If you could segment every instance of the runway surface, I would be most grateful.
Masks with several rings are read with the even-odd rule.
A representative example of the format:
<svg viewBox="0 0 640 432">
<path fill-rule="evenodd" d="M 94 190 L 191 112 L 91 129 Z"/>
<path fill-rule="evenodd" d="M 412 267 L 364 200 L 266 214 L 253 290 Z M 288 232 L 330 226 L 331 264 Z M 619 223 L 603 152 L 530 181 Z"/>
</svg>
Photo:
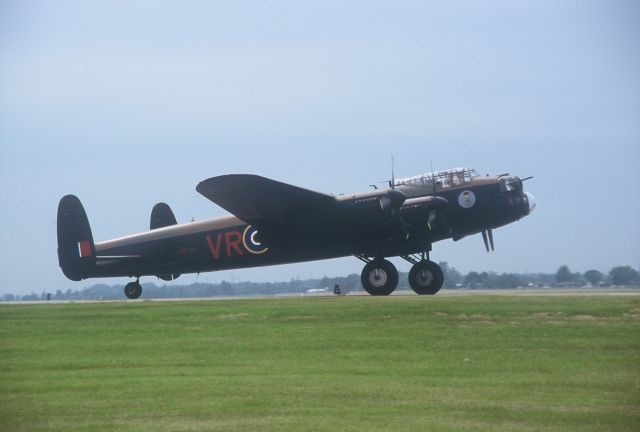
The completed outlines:
<svg viewBox="0 0 640 432">
<path fill-rule="evenodd" d="M 493 290 L 487 289 L 474 290 L 468 289 L 443 289 L 436 296 L 441 297 L 496 295 L 503 296 L 640 296 L 640 287 L 633 288 L 585 288 L 563 289 L 546 288 L 524 289 L 497 289 Z M 148 299 L 142 298 L 135 300 L 126 299 L 90 300 L 71 300 L 31 301 L 22 301 L 0 302 L 0 304 L 60 304 L 118 302 L 160 302 L 183 301 L 210 301 L 264 299 L 310 297 L 339 297 L 330 292 L 324 293 L 310 293 L 257 296 L 232 296 L 197 298 L 178 298 Z M 390 296 L 415 296 L 415 292 L 408 290 L 398 290 Z M 348 293 L 345 297 L 362 296 L 369 296 L 365 291 Z"/>
</svg>

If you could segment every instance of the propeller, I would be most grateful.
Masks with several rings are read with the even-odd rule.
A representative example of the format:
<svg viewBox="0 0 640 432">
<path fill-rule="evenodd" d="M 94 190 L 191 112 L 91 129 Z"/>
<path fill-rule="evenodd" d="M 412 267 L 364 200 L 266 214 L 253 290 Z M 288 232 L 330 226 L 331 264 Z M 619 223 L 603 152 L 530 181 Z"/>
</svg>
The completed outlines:
<svg viewBox="0 0 640 432">
<path fill-rule="evenodd" d="M 403 192 L 392 189 L 387 191 L 380 197 L 379 201 L 382 212 L 390 209 L 395 209 L 401 207 L 407 198 L 407 197 Z"/>
</svg>

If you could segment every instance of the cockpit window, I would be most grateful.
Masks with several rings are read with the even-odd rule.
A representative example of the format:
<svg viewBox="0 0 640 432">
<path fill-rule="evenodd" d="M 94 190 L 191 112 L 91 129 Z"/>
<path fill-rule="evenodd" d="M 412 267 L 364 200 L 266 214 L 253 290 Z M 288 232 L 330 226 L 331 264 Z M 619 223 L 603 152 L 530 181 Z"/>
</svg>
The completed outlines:
<svg viewBox="0 0 640 432">
<path fill-rule="evenodd" d="M 474 178 L 479 176 L 476 170 L 469 168 L 461 168 L 448 169 L 406 178 L 395 180 L 395 186 L 423 186 L 427 187 L 431 186 L 435 183 L 438 187 L 443 189 L 471 182 Z"/>
</svg>

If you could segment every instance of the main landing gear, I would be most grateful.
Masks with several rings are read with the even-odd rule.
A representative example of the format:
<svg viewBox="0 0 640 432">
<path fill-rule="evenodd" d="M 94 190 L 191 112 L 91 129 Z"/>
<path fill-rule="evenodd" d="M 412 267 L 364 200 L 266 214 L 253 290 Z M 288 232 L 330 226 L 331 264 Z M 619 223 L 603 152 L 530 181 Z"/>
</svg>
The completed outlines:
<svg viewBox="0 0 640 432">
<path fill-rule="evenodd" d="M 361 282 L 365 290 L 371 295 L 377 296 L 390 295 L 396 288 L 399 279 L 397 270 L 393 264 L 389 261 L 384 259 L 377 259 L 367 262 L 361 274 Z"/>
<path fill-rule="evenodd" d="M 142 293 L 142 288 L 140 282 L 139 284 L 139 279 L 135 279 L 137 280 L 135 282 L 131 282 L 126 285 L 124 289 L 125 296 L 130 299 L 136 299 L 140 297 Z"/>
<path fill-rule="evenodd" d="M 371 295 L 378 296 L 389 295 L 396 289 L 399 279 L 398 272 L 394 265 L 389 261 L 381 258 L 373 259 L 363 256 L 357 257 L 366 263 L 361 275 L 361 282 L 364 289 Z M 405 255 L 401 257 L 414 265 L 410 269 L 408 279 L 411 287 L 418 295 L 435 295 L 441 288 L 444 281 L 444 275 L 441 268 L 435 263 L 425 258 L 425 254 L 419 255 Z"/>
<path fill-rule="evenodd" d="M 435 295 L 441 288 L 444 281 L 444 277 L 442 269 L 437 264 L 432 261 L 423 260 L 415 263 L 410 270 L 408 278 L 411 287 L 418 295 Z"/>
</svg>

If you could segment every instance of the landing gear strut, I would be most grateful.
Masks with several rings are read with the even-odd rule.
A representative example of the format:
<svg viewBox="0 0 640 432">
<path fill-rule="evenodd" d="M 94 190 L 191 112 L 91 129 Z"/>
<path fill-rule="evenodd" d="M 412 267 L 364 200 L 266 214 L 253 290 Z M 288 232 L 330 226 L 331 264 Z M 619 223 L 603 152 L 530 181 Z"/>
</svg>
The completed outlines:
<svg viewBox="0 0 640 432">
<path fill-rule="evenodd" d="M 361 274 L 361 282 L 363 287 L 370 295 L 379 296 L 384 296 L 389 295 L 396 289 L 398 282 L 398 273 L 396 268 L 390 261 L 383 259 L 375 259 L 367 262 Z"/>
<path fill-rule="evenodd" d="M 434 295 L 440 290 L 444 282 L 444 275 L 440 266 L 429 259 L 429 250 L 421 254 L 403 255 L 400 257 L 412 264 L 408 277 L 410 285 L 414 292 L 420 295 Z M 364 289 L 371 295 L 378 296 L 389 295 L 394 291 L 398 284 L 398 273 L 395 266 L 388 260 L 381 258 L 372 259 L 370 256 L 360 255 L 356 257 L 366 263 L 361 275 L 361 282 Z"/>
<path fill-rule="evenodd" d="M 140 297 L 142 292 L 142 288 L 139 282 L 139 278 L 138 280 L 137 278 L 135 282 L 131 282 L 126 285 L 124 289 L 125 296 L 130 299 L 136 299 Z"/>
</svg>

